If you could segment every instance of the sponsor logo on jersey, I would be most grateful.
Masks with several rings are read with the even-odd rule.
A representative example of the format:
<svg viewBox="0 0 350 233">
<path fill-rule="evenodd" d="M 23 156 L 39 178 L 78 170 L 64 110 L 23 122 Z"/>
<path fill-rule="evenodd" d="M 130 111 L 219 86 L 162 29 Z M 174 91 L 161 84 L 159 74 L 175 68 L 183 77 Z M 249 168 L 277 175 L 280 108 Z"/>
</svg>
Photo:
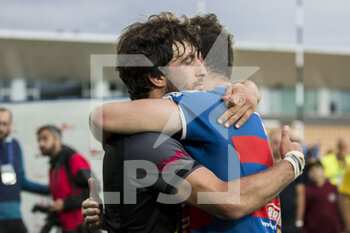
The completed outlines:
<svg viewBox="0 0 350 233">
<path fill-rule="evenodd" d="M 166 170 L 170 167 L 169 166 L 179 161 L 181 157 L 182 158 L 189 157 L 189 155 L 184 151 L 175 151 L 175 154 L 169 157 L 171 158 L 168 159 L 166 158 L 161 161 L 161 162 L 157 164 L 157 168 L 161 171 L 168 171 Z"/>
<path fill-rule="evenodd" d="M 270 203 L 266 205 L 266 206 L 268 210 L 268 214 L 270 220 L 271 218 L 271 220 L 276 222 L 280 227 L 281 223 L 281 215 L 280 208 L 273 203 Z"/>
<path fill-rule="evenodd" d="M 275 198 L 269 203 L 260 209 L 253 212 L 252 215 L 254 217 L 258 217 L 266 219 L 261 221 L 267 222 L 269 222 L 273 225 L 281 226 L 281 216 L 280 203 L 278 198 Z M 265 224 L 263 224 L 263 226 L 268 226 Z M 267 220 L 270 219 L 270 221 Z"/>
<path fill-rule="evenodd" d="M 261 219 L 262 220 L 260 220 L 263 226 L 266 227 L 271 228 L 273 230 L 277 230 L 277 225 L 272 223 L 273 222 L 266 222 Z"/>
</svg>

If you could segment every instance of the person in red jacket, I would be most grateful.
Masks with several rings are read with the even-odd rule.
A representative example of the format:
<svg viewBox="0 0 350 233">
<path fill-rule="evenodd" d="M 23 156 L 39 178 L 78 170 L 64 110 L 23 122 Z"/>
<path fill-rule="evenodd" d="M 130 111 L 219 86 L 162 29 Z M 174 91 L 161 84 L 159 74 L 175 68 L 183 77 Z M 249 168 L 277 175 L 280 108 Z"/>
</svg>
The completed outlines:
<svg viewBox="0 0 350 233">
<path fill-rule="evenodd" d="M 90 174 L 90 166 L 87 160 L 80 154 L 71 148 L 62 144 L 62 134 L 60 129 L 52 125 L 45 125 L 38 129 L 37 134 L 39 146 L 42 154 L 50 157 L 49 187 L 51 195 L 54 201 L 49 210 L 56 212 L 61 222 L 63 233 L 78 233 L 80 228 L 87 227 L 82 223 L 84 222 L 80 207 L 82 202 L 89 196 L 88 181 Z"/>
</svg>

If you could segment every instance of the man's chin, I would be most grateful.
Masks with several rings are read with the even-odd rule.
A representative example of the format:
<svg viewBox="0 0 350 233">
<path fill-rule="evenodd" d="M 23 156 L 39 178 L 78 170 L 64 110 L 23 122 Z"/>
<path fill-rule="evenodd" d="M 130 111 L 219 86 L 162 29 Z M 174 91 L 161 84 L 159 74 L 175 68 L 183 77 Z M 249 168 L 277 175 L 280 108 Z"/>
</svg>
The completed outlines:
<svg viewBox="0 0 350 233">
<path fill-rule="evenodd" d="M 204 86 L 202 85 L 197 85 L 192 89 L 198 91 L 203 91 L 204 90 Z"/>
</svg>

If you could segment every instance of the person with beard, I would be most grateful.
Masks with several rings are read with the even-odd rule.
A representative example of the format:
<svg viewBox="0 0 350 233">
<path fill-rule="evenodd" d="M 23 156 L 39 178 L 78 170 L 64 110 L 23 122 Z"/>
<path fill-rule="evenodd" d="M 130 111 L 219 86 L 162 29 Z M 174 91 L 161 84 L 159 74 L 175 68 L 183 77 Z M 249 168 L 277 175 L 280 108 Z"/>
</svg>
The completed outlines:
<svg viewBox="0 0 350 233">
<path fill-rule="evenodd" d="M 60 129 L 52 125 L 45 125 L 38 129 L 37 134 L 39 146 L 42 154 L 50 157 L 49 188 L 50 194 L 54 201 L 52 205 L 49 209 L 54 212 L 56 212 L 62 225 L 62 233 L 71 233 L 86 232 L 81 229 L 87 230 L 86 226 L 85 226 L 80 207 L 83 200 L 87 198 L 89 195 L 88 179 L 90 178 L 90 166 L 87 160 L 82 155 L 66 145 L 62 144 L 62 133 Z"/>
<path fill-rule="evenodd" d="M 29 191 L 34 193 L 43 194 L 48 194 L 48 186 L 35 183 L 27 179 L 25 175 L 24 162 L 22 156 L 22 150 L 17 140 L 10 135 L 12 124 L 12 114 L 9 109 L 4 108 L 0 108 L 0 163 L 1 169 L 0 192 L 0 233 L 10 233 L 14 232 L 23 233 L 28 232 L 23 222 L 20 207 L 21 200 L 20 195 L 21 190 Z"/>
<path fill-rule="evenodd" d="M 106 131 L 128 134 L 143 132 L 182 132 L 182 142 L 189 154 L 201 164 L 208 167 L 200 167 L 184 178 L 192 187 L 190 196 L 185 202 L 208 212 L 213 216 L 204 215 L 205 213 L 192 212 L 183 222 L 183 229 L 199 232 L 277 232 L 279 227 L 279 199 L 274 197 L 294 178 L 300 174 L 303 167 L 303 157 L 300 145 L 290 143 L 288 136 L 288 129 L 284 130 L 282 141 L 291 147 L 285 151 L 281 151 L 282 158 L 287 154 L 286 158 L 277 165 L 268 169 L 273 163 L 265 132 L 258 115 L 254 113 L 244 126 L 236 131 L 233 127 L 224 132 L 225 128 L 216 125 L 217 119 L 227 108 L 222 100 L 228 80 L 227 62 L 223 74 L 215 70 L 207 69 L 207 74 L 213 73 L 213 75 L 201 76 L 200 83 L 195 82 L 192 89 L 213 89 L 207 92 L 174 92 L 170 96 L 178 105 L 166 99 L 158 99 L 144 88 L 143 84 L 138 79 L 143 75 L 147 81 L 150 75 L 142 70 L 137 70 L 133 67 L 118 67 L 120 76 L 128 88 L 132 101 L 119 104 L 113 103 L 105 105 L 90 115 L 92 122 L 92 129 L 102 128 Z M 201 64 L 203 54 L 206 68 L 211 68 L 206 61 L 208 57 L 219 62 L 216 58 L 226 47 L 220 47 L 213 56 L 208 56 L 202 46 L 199 55 L 190 56 L 186 59 L 187 52 L 186 48 L 192 48 L 184 42 L 180 52 L 174 54 L 185 54 L 172 62 L 170 59 L 167 76 L 160 76 L 158 81 L 162 80 L 166 82 L 169 78 L 174 85 L 180 89 L 191 82 L 191 65 L 194 69 Z M 153 39 L 149 34 L 150 30 L 134 30 L 135 32 L 122 36 L 117 47 L 118 54 L 135 54 L 129 48 L 138 45 L 142 48 L 154 48 L 150 46 L 145 46 L 144 37 L 148 36 Z M 208 205 L 197 203 L 197 193 L 205 191 L 226 193 L 209 197 L 220 199 L 222 204 Z M 134 154 L 150 160 L 165 153 L 144 153 L 144 147 L 140 146 L 142 152 Z M 88 210 L 88 202 L 83 213 L 89 225 L 102 223 L 102 221 L 89 222 L 87 218 L 95 213 L 101 213 L 101 211 Z M 202 20 L 209 21 L 209 25 L 216 27 L 216 18 L 209 15 Z M 212 35 L 212 31 L 206 29 L 205 25 L 200 25 L 199 29 L 203 34 Z M 213 45 L 221 30 L 217 30 L 216 37 L 210 38 L 211 43 L 205 46 Z M 125 157 L 123 153 L 114 153 L 114 157 L 121 160 Z M 229 205 L 235 201 L 236 194 L 240 195 L 240 203 Z M 289 159 L 293 150 L 297 150 L 295 160 Z M 239 185 L 226 192 L 227 185 L 231 185 Z M 238 163 L 237 153 L 240 153 L 243 163 Z M 179 191 L 185 189 L 184 182 L 178 186 Z M 136 33 L 141 31 L 148 33 L 141 37 Z M 126 113 L 130 114 L 128 122 L 124 122 Z M 238 152 L 233 154 L 232 141 Z M 183 68 L 181 64 L 188 64 L 188 69 Z M 216 109 L 221 108 L 212 115 L 211 110 Z M 186 136 L 192 137 L 193 141 L 187 140 Z M 236 167 L 230 170 L 228 164 Z M 121 121 L 125 123 L 120 129 Z M 232 158 L 230 164 L 227 158 Z M 154 32 L 161 31 L 153 28 Z M 97 220 L 99 215 L 92 218 Z M 165 94 L 164 89 L 160 96 Z M 171 69 L 174 64 L 176 69 Z M 139 113 L 134 115 L 135 110 Z M 226 212 L 227 216 L 222 215 Z"/>
</svg>

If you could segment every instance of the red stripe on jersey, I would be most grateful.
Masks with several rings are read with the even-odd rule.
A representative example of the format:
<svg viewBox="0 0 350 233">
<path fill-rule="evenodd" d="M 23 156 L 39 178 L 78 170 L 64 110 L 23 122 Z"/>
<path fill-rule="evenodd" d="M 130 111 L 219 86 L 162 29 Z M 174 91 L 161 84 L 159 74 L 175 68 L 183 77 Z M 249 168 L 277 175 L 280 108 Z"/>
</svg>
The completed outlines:
<svg viewBox="0 0 350 233">
<path fill-rule="evenodd" d="M 254 136 L 234 136 L 236 137 L 231 137 L 232 142 L 236 151 L 237 151 L 238 158 L 240 159 L 240 163 L 257 163 L 265 165 L 269 167 L 273 165 L 273 159 L 271 151 L 267 140 Z"/>
<path fill-rule="evenodd" d="M 209 214 L 197 208 L 192 206 L 186 205 L 186 207 L 182 209 L 182 233 L 189 233 L 196 230 L 208 225 L 214 221 L 213 217 Z"/>
<path fill-rule="evenodd" d="M 253 217 L 257 217 L 266 218 L 271 220 L 277 223 L 278 226 L 281 226 L 281 215 L 280 202 L 279 198 L 275 197 L 272 201 L 261 208 L 255 211 L 250 215 Z"/>
</svg>

